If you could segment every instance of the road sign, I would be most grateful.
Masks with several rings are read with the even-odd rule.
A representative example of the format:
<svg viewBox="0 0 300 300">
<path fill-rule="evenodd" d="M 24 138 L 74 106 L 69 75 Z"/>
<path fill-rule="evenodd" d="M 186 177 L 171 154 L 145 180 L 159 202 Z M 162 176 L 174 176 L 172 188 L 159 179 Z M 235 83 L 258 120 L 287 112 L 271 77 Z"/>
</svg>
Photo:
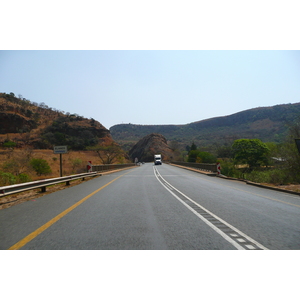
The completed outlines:
<svg viewBox="0 0 300 300">
<path fill-rule="evenodd" d="M 87 172 L 92 172 L 92 161 L 88 161 L 87 170 Z"/>
<path fill-rule="evenodd" d="M 67 150 L 67 146 L 54 146 L 54 154 L 60 154 L 60 177 L 62 177 L 62 154 L 66 154 L 68 152 Z"/>
<path fill-rule="evenodd" d="M 65 154 L 69 151 L 67 151 L 67 146 L 54 146 L 54 154 Z"/>
<path fill-rule="evenodd" d="M 220 175 L 221 173 L 221 167 L 220 163 L 217 163 L 217 174 Z"/>
</svg>

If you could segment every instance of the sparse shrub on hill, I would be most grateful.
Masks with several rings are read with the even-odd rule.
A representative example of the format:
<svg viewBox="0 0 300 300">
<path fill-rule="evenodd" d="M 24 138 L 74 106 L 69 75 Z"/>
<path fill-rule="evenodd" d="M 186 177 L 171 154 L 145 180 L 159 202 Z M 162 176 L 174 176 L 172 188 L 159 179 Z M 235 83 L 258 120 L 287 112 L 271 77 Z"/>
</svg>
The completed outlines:
<svg viewBox="0 0 300 300">
<path fill-rule="evenodd" d="M 13 174 L 5 172 L 0 171 L 0 186 L 11 185 L 15 184 L 16 182 L 16 178 Z"/>
<path fill-rule="evenodd" d="M 9 172 L 4 172 L 0 171 L 0 186 L 12 185 L 14 184 L 23 183 L 31 181 L 31 177 L 28 174 L 24 173 L 20 174 L 17 176 L 16 176 Z"/>
<path fill-rule="evenodd" d="M 58 118 L 49 126 L 45 129 L 42 139 L 45 148 L 49 148 L 53 145 L 68 145 L 68 148 L 74 150 L 84 150 L 88 147 L 97 145 L 99 141 L 98 139 L 99 135 L 99 131 L 95 130 L 95 128 L 91 127 L 90 128 L 82 126 L 77 125 L 73 125 L 72 122 L 79 121 L 83 121 L 83 118 L 78 116 L 76 117 L 71 115 Z M 94 120 L 93 124 L 96 124 Z"/>
<path fill-rule="evenodd" d="M 25 173 L 22 173 L 18 175 L 17 179 L 18 183 L 23 183 L 32 181 L 32 179 L 29 175 Z"/>
<path fill-rule="evenodd" d="M 12 148 L 16 147 L 16 143 L 12 141 L 8 140 L 9 141 L 5 141 L 3 144 L 4 147 L 8 148 Z"/>
<path fill-rule="evenodd" d="M 1 165 L 1 170 L 5 172 L 11 173 L 16 176 L 18 176 L 23 173 L 29 173 L 33 170 L 32 169 L 29 163 L 31 158 L 32 158 L 32 149 L 24 149 L 21 151 L 17 151 L 11 148 L 9 148 L 6 152 L 6 157 Z"/>
<path fill-rule="evenodd" d="M 5 161 L 2 167 L 2 169 L 6 172 L 12 173 L 13 174 L 17 176 L 18 175 L 19 175 L 21 167 L 20 166 L 19 160 L 15 158 L 11 158 L 11 159 Z"/>
<path fill-rule="evenodd" d="M 50 167 L 46 160 L 37 158 L 33 158 L 32 160 L 31 158 L 30 164 L 36 172 L 36 174 L 40 176 L 40 175 L 44 175 L 49 174 L 52 172 Z"/>
<path fill-rule="evenodd" d="M 79 169 L 82 164 L 82 160 L 78 158 L 73 158 L 75 159 L 71 159 L 72 169 L 72 173 L 74 173 Z"/>
</svg>

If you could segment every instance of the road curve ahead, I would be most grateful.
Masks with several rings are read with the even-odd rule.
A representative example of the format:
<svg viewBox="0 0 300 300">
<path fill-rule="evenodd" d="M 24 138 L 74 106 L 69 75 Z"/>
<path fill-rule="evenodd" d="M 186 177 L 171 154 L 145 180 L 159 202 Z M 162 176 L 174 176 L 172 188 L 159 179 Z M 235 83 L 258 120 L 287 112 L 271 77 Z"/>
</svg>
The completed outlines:
<svg viewBox="0 0 300 300">
<path fill-rule="evenodd" d="M 224 180 L 220 178 L 212 177 L 165 164 L 158 166 L 149 163 L 136 168 L 102 176 L 75 186 L 0 211 L 0 249 L 7 249 L 123 249 L 179 249 L 200 250 L 208 249 L 235 250 L 300 249 L 300 197 L 293 195 L 247 185 L 241 182 Z"/>
</svg>

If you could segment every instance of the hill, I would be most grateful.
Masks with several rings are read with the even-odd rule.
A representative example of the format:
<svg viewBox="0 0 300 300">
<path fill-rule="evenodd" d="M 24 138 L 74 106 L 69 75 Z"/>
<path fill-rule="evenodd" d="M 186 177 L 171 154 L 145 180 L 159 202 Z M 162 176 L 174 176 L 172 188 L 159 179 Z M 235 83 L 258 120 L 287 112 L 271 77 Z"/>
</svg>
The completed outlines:
<svg viewBox="0 0 300 300">
<path fill-rule="evenodd" d="M 258 138 L 265 142 L 273 142 L 280 143 L 285 139 L 289 125 L 299 118 L 300 114 L 300 102 L 293 104 L 285 104 L 268 107 L 262 107 L 250 109 L 227 116 L 208 119 L 184 125 L 145 125 L 123 124 L 115 125 L 110 128 L 110 132 L 114 140 L 125 148 L 129 148 L 141 138 L 152 133 L 157 133 L 161 134 L 169 141 L 174 141 L 178 143 L 183 147 L 190 144 L 194 141 L 199 147 L 208 147 L 212 145 L 222 145 L 226 143 L 231 143 L 235 140 L 241 138 Z"/>
<path fill-rule="evenodd" d="M 0 146 L 8 142 L 13 143 L 19 148 L 30 147 L 36 149 L 53 149 L 53 145 L 67 145 L 69 150 L 85 150 L 87 146 L 92 146 L 103 143 L 112 143 L 113 140 L 110 134 L 109 130 L 93 119 L 88 119 L 76 114 L 65 113 L 53 108 L 49 108 L 45 103 L 35 103 L 23 98 L 18 98 L 12 93 L 8 94 L 4 93 L 0 93 Z"/>
<path fill-rule="evenodd" d="M 162 160 L 172 160 L 174 154 L 172 149 L 168 146 L 167 141 L 163 135 L 159 134 L 151 134 L 144 137 L 136 143 L 133 147 L 129 152 L 129 156 L 130 156 L 133 162 L 136 157 L 140 161 L 150 162 L 153 161 L 154 154 L 161 154 L 162 156 Z"/>
</svg>

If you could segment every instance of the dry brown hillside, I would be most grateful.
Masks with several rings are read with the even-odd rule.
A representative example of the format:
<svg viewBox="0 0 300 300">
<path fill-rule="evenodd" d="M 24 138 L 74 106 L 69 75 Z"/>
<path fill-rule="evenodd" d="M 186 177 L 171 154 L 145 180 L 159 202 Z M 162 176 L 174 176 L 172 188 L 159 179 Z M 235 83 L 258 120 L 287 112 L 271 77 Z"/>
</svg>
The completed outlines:
<svg viewBox="0 0 300 300">
<path fill-rule="evenodd" d="M 24 98 L 18 98 L 12 93 L 8 94 L 0 93 L 0 146 L 9 141 L 15 143 L 17 148 L 30 147 L 37 149 L 53 149 L 53 145 L 68 145 L 69 149 L 76 150 L 83 150 L 87 147 L 96 145 L 103 142 L 108 143 L 113 141 L 109 131 L 97 121 L 93 119 L 88 119 L 76 114 L 65 113 L 54 108 L 49 107 L 43 102 L 39 104 L 30 101 Z"/>
<path fill-rule="evenodd" d="M 88 161 L 92 161 L 93 164 L 102 164 L 108 162 L 103 162 L 100 157 L 104 150 L 104 156 L 107 151 L 113 151 L 118 153 L 108 163 L 128 163 L 127 156 L 113 140 L 109 131 L 102 124 L 95 120 L 85 118 L 76 114 L 65 113 L 54 108 L 50 108 L 44 103 L 34 103 L 22 97 L 17 97 L 12 93 L 8 94 L 0 93 L 0 185 L 5 185 L 39 179 L 59 176 L 59 155 L 53 153 L 54 146 L 59 146 L 66 145 L 68 149 L 68 153 L 62 155 L 63 159 L 63 175 L 67 175 L 84 172 Z M 31 165 L 31 160 L 35 158 L 46 160 L 52 171 L 40 177 L 33 169 Z"/>
</svg>

